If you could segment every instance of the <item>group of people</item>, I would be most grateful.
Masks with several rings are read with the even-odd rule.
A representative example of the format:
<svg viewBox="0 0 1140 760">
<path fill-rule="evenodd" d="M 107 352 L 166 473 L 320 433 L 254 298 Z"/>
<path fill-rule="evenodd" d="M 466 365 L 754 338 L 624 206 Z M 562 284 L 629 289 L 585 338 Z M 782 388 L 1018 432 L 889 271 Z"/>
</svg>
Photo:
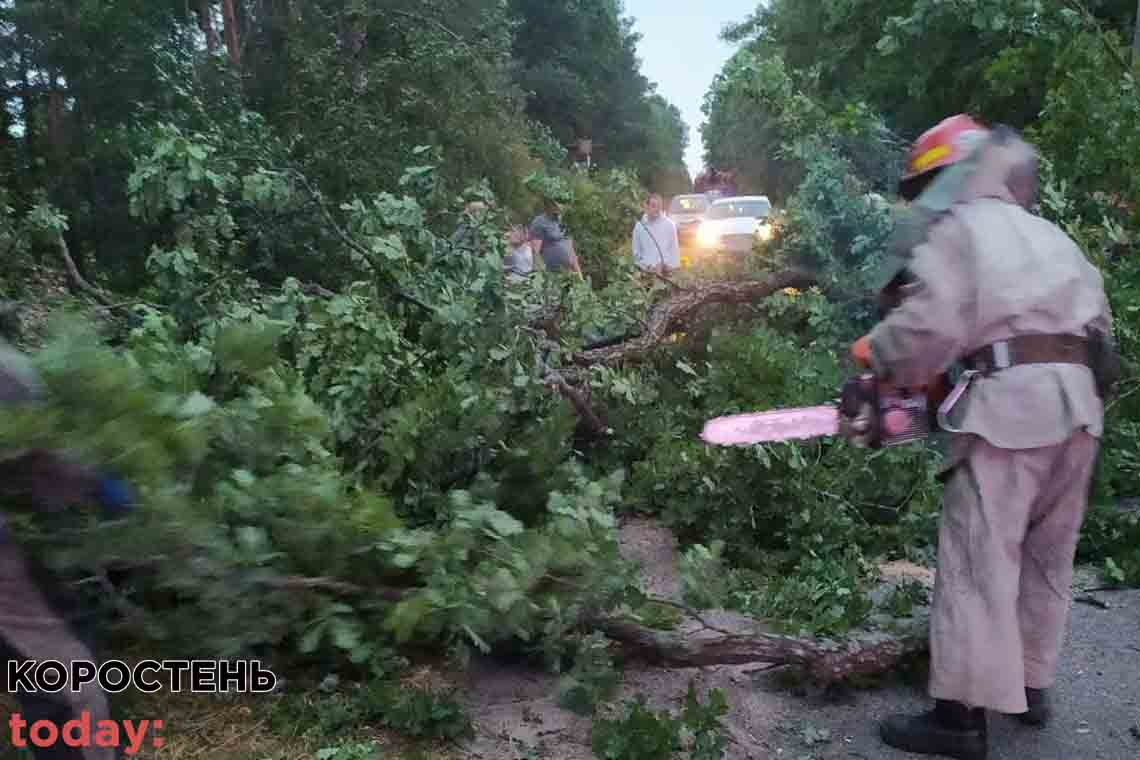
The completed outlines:
<svg viewBox="0 0 1140 760">
<path fill-rule="evenodd" d="M 582 278 L 581 266 L 572 239 L 567 236 L 562 225 L 562 204 L 554 197 L 546 197 L 544 201 L 543 213 L 534 218 L 528 229 L 521 226 L 512 227 L 508 235 L 509 251 L 503 264 L 508 278 L 513 279 L 529 276 L 535 269 L 535 253 L 539 255 L 544 270 L 554 272 L 571 272 Z"/>
<path fill-rule="evenodd" d="M 548 196 L 544 201 L 543 212 L 534 218 L 528 226 L 514 225 L 507 232 L 508 251 L 504 259 L 504 272 L 509 281 L 520 281 L 535 272 L 539 265 L 547 272 L 568 272 L 582 278 L 582 270 L 573 239 L 567 236 L 562 223 L 562 203 Z M 643 216 L 635 223 L 632 238 L 632 253 L 635 264 L 643 271 L 665 275 L 680 268 L 680 247 L 676 226 L 663 212 L 663 198 L 653 193 L 645 203 Z M 479 247 L 478 233 L 474 225 L 464 219 L 451 240 L 455 246 L 476 251 Z M 476 221 L 487 208 L 482 201 L 470 201 L 465 208 L 466 216 Z"/>
<path fill-rule="evenodd" d="M 528 227 L 517 225 L 511 227 L 507 233 L 508 252 L 504 258 L 504 272 L 509 281 L 519 281 L 531 275 L 536 269 L 536 263 L 540 262 L 543 269 L 552 272 L 567 272 L 582 276 L 581 268 L 574 246 L 574 241 L 566 235 L 562 225 L 562 206 L 559 200 L 552 197 L 545 197 L 543 212 L 534 219 Z M 476 200 L 468 203 L 465 209 L 465 214 L 451 240 L 455 247 L 478 255 L 483 248 L 478 227 L 487 208 L 484 202 Z"/>
</svg>

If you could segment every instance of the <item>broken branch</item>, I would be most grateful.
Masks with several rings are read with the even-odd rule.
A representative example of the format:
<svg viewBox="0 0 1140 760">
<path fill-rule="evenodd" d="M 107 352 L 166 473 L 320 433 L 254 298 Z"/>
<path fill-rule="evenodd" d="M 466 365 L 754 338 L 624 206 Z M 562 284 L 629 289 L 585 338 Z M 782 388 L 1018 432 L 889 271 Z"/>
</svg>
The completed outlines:
<svg viewBox="0 0 1140 760">
<path fill-rule="evenodd" d="M 97 288 L 88 282 L 80 273 L 71 255 L 66 241 L 62 235 L 57 235 L 58 247 L 71 281 L 77 288 L 91 296 L 101 303 L 105 307 L 115 307 L 114 302 Z"/>
<path fill-rule="evenodd" d="M 843 641 L 801 639 L 764 632 L 757 629 L 732 632 L 703 623 L 700 631 L 665 632 L 653 630 L 627 619 L 602 619 L 595 622 L 595 627 L 623 647 L 627 656 L 638 657 L 651 663 L 676 667 L 697 667 L 761 663 L 801 667 L 822 685 L 840 682 L 856 675 L 873 675 L 887 671 L 909 655 L 925 651 L 928 645 L 926 620 L 917 620 L 899 633 L 868 633 Z"/>
<path fill-rule="evenodd" d="M 610 366 L 624 362 L 642 360 L 677 327 L 691 321 L 701 310 L 712 304 L 745 303 L 763 299 L 779 291 L 790 288 L 802 289 L 817 283 L 815 277 L 805 272 L 789 270 L 763 280 L 738 282 L 730 281 L 710 282 L 674 296 L 658 305 L 651 312 L 644 331 L 640 336 L 616 345 L 579 352 L 572 360 L 580 366 L 599 365 Z"/>
</svg>

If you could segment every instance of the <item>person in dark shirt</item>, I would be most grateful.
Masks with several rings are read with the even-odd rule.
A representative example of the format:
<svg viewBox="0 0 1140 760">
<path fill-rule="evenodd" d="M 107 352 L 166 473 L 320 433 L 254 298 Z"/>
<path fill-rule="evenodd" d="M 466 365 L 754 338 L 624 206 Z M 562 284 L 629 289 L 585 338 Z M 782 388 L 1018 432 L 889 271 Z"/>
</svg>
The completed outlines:
<svg viewBox="0 0 1140 760">
<path fill-rule="evenodd" d="M 540 254 L 545 268 L 549 271 L 561 272 L 570 271 L 582 276 L 581 269 L 574 249 L 573 240 L 566 237 L 561 224 L 561 205 L 558 200 L 548 196 L 544 200 L 544 213 L 533 219 L 530 228 L 531 247 Z"/>
</svg>

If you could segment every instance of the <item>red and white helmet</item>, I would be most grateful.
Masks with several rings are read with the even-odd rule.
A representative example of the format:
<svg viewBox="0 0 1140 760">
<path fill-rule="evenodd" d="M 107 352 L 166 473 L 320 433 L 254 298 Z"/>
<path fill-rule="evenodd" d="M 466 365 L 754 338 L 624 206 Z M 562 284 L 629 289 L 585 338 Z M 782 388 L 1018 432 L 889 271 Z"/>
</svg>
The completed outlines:
<svg viewBox="0 0 1140 760">
<path fill-rule="evenodd" d="M 959 114 L 947 118 L 922 134 L 912 146 L 899 187 L 899 194 L 909 201 L 917 197 L 941 169 L 965 159 L 989 133 L 988 129 L 967 115 Z"/>
</svg>

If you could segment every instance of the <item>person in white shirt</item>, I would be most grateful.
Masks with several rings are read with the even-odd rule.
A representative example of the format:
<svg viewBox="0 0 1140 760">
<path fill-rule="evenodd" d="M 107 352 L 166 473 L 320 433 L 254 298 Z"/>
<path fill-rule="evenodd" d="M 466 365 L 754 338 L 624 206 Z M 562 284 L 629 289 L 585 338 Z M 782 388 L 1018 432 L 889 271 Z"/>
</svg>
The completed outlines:
<svg viewBox="0 0 1140 760">
<path fill-rule="evenodd" d="M 504 265 L 507 276 L 510 281 L 515 282 L 523 280 L 534 271 L 534 261 L 533 252 L 529 243 L 526 228 L 517 225 L 512 227 L 508 235 L 510 250 L 504 261 Z"/>
<path fill-rule="evenodd" d="M 660 195 L 654 194 L 648 198 L 645 207 L 645 215 L 635 224 L 632 240 L 633 257 L 637 266 L 644 271 L 655 271 L 663 275 L 680 268 L 680 248 L 675 223 L 662 213 L 663 201 Z"/>
</svg>

